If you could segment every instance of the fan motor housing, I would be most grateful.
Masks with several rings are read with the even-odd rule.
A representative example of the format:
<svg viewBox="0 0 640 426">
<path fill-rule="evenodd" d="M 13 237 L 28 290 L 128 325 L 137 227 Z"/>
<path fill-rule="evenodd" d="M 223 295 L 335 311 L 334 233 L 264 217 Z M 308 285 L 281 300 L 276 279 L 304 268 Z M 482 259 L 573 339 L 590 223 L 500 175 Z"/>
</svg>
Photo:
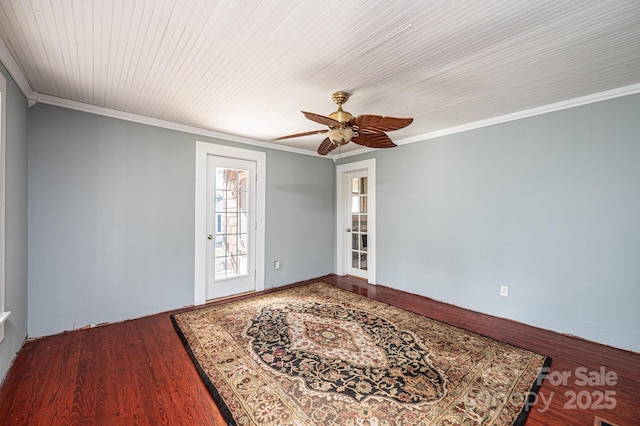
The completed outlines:
<svg viewBox="0 0 640 426">
<path fill-rule="evenodd" d="M 329 117 L 337 121 L 342 123 L 346 123 L 350 121 L 351 120 L 353 116 L 349 112 L 345 111 L 340 107 L 338 110 L 330 114 Z"/>
</svg>

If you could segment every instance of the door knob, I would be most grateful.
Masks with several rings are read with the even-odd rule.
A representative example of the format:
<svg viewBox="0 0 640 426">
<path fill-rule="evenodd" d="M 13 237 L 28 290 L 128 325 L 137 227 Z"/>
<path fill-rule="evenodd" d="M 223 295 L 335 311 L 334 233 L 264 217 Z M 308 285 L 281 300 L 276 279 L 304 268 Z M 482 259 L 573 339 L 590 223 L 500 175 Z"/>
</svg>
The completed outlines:
<svg viewBox="0 0 640 426">
<path fill-rule="evenodd" d="M 210 240 L 214 239 L 213 238 L 213 235 L 211 234 L 210 234 L 206 237 Z"/>
<path fill-rule="evenodd" d="M 348 232 L 351 232 L 351 229 L 349 228 L 348 227 L 346 231 Z"/>
</svg>

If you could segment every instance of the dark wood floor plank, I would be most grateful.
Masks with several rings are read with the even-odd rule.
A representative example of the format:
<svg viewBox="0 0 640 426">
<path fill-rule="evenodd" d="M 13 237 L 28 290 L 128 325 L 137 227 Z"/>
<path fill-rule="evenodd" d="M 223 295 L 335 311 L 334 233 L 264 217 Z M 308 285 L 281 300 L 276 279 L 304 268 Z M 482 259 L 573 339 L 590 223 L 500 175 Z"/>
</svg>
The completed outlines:
<svg viewBox="0 0 640 426">
<path fill-rule="evenodd" d="M 76 375 L 83 343 L 78 341 L 72 342 L 71 339 L 66 339 L 60 351 L 56 351 L 54 347 L 51 353 L 51 357 L 47 360 L 50 364 L 48 371 L 50 378 L 47 382 L 44 391 L 49 397 L 46 406 L 46 410 L 52 420 L 51 424 L 62 425 L 73 423 L 72 416 L 73 397 L 75 396 L 75 384 L 72 378 Z M 61 368 L 52 368 L 52 366 L 61 366 Z"/>
<path fill-rule="evenodd" d="M 170 321 L 170 312 L 129 321 L 66 333 L 27 342 L 20 351 L 0 390 L 0 425 L 98 424 L 103 425 L 167 425 L 172 424 L 221 425 L 226 424 L 194 367 Z M 371 286 L 359 278 L 330 276 L 290 285 L 294 286 L 322 280 L 344 289 L 436 319 L 504 342 L 529 349 L 553 357 L 552 372 L 570 372 L 574 377 L 577 368 L 583 367 L 590 371 L 598 371 L 603 367 L 618 374 L 616 386 L 579 386 L 573 376 L 564 384 L 545 383 L 539 392 L 551 401 L 546 410 L 540 401 L 533 409 L 527 422 L 527 426 L 592 425 L 595 414 L 620 425 L 637 425 L 640 411 L 640 354 L 629 352 L 463 309 L 422 297 L 380 286 Z M 615 392 L 616 408 L 612 410 L 574 409 L 569 405 L 571 393 L 589 395 L 606 390 Z"/>
<path fill-rule="evenodd" d="M 42 389 L 44 376 L 42 368 L 38 365 L 47 360 L 47 347 L 43 345 L 39 346 L 27 342 L 17 356 L 5 379 L 1 396 L 7 394 L 12 398 L 0 398 L 1 419 L 5 419 L 10 424 L 30 424 L 33 413 L 40 409 L 41 405 L 38 401 L 43 395 Z"/>
<path fill-rule="evenodd" d="M 94 362 L 103 367 L 97 370 L 96 381 L 96 398 L 95 419 L 98 424 L 111 424 L 129 416 L 128 403 L 127 399 L 122 397 L 120 393 L 122 388 L 126 389 L 128 385 L 121 382 L 122 377 L 127 374 L 127 365 L 124 361 L 124 357 L 117 349 L 119 336 L 129 335 L 130 322 L 115 324 L 114 333 L 101 333 L 98 339 L 96 348 L 99 352 L 99 355 Z"/>
</svg>

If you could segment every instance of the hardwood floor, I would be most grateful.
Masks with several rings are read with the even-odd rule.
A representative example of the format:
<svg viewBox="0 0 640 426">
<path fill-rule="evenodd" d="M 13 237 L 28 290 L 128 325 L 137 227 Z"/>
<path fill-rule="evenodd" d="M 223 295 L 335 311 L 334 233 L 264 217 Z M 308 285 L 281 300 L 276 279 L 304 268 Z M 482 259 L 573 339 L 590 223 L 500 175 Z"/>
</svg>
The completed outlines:
<svg viewBox="0 0 640 426">
<path fill-rule="evenodd" d="M 225 423 L 198 375 L 172 325 L 168 314 L 160 314 L 130 321 L 75 331 L 27 342 L 19 353 L 0 391 L 0 425 L 120 425 L 130 424 L 161 425 L 216 425 Z"/>
<path fill-rule="evenodd" d="M 0 425 L 58 425 L 79 424 L 114 425 L 221 425 L 225 423 L 198 375 L 170 321 L 170 312 L 90 329 L 75 331 L 27 342 L 19 353 L 0 390 Z M 551 356 L 552 380 L 545 381 L 540 391 L 541 398 L 532 409 L 526 425 L 593 425 L 595 415 L 622 426 L 640 424 L 640 354 L 628 352 L 517 323 L 473 312 L 381 286 L 370 286 L 360 279 L 330 275 L 310 282 L 321 280 L 351 291 L 397 306 L 509 343 Z M 586 373 L 604 370 L 609 382 L 602 385 L 582 385 L 582 371 L 584 367 Z M 581 408 L 595 405 L 616 406 L 612 409 Z M 565 384 L 559 383 L 562 371 L 570 373 Z M 613 385 L 612 372 L 616 372 L 617 380 Z"/>
</svg>

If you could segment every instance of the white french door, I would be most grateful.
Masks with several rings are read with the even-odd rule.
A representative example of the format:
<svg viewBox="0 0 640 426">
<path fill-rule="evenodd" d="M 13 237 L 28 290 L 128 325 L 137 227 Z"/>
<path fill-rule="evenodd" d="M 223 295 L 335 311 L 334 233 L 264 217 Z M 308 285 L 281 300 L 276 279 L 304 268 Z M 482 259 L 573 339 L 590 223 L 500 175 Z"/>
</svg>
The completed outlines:
<svg viewBox="0 0 640 426">
<path fill-rule="evenodd" d="M 347 240 L 347 274 L 357 276 L 363 278 L 368 278 L 368 200 L 369 196 L 368 191 L 368 174 L 366 170 L 347 173 L 346 178 L 347 182 L 348 204 L 346 211 L 347 232 L 349 236 Z"/>
<path fill-rule="evenodd" d="M 206 300 L 214 299 L 256 290 L 255 226 L 256 222 L 256 162 L 231 158 L 207 155 L 207 214 L 206 223 L 207 233 L 206 264 L 207 269 Z"/>
<path fill-rule="evenodd" d="M 337 166 L 336 171 L 337 195 L 337 245 L 336 249 L 337 257 L 337 275 L 343 275 L 347 274 L 364 278 L 371 284 L 376 284 L 376 219 L 375 215 L 376 195 L 376 175 L 375 158 Z"/>
</svg>

